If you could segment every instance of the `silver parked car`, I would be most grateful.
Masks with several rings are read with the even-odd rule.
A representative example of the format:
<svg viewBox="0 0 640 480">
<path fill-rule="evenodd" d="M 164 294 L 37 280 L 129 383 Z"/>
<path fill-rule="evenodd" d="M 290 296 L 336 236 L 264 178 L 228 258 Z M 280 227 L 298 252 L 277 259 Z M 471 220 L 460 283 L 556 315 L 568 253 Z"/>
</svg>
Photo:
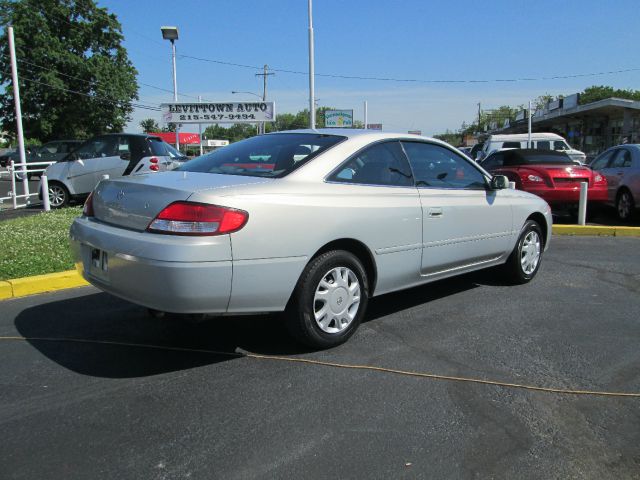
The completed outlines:
<svg viewBox="0 0 640 480">
<path fill-rule="evenodd" d="M 603 175 L 608 183 L 608 204 L 615 206 L 618 218 L 623 221 L 629 221 L 635 209 L 640 206 L 637 202 L 640 198 L 640 144 L 626 144 L 610 148 L 595 158 L 589 166 Z"/>
<path fill-rule="evenodd" d="M 176 158 L 186 159 L 186 157 L 157 137 L 149 135 L 120 133 L 102 135 L 90 139 L 46 169 L 48 180 L 48 194 L 51 207 L 58 208 L 67 205 L 72 198 L 85 197 L 91 192 L 104 175 L 108 175 L 112 178 L 133 175 L 146 174 L 173 169 Z"/>
<path fill-rule="evenodd" d="M 190 161 L 177 170 L 153 175 L 101 181 L 85 204 L 84 214 L 71 225 L 70 239 L 80 273 L 97 288 L 157 311 L 230 314 L 284 311 L 288 328 L 300 341 L 315 347 L 330 347 L 348 340 L 364 317 L 368 298 L 486 267 L 500 266 L 515 283 L 526 283 L 535 276 L 551 236 L 551 211 L 542 198 L 509 188 L 506 176 L 492 176 L 444 142 L 413 135 L 326 129 L 276 133 L 250 138 Z"/>
</svg>

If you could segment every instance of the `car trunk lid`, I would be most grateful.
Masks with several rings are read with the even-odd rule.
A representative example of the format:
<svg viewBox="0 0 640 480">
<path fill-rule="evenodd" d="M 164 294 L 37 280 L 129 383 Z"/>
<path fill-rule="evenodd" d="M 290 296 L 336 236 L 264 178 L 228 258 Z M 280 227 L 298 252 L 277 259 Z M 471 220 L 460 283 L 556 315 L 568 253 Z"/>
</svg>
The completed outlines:
<svg viewBox="0 0 640 480">
<path fill-rule="evenodd" d="M 168 172 L 120 179 L 102 181 L 95 190 L 93 196 L 93 206 L 95 219 L 109 224 L 139 231 L 145 230 L 153 219 L 168 205 L 174 202 L 186 200 L 196 192 L 214 190 L 227 191 L 231 188 L 272 181 L 271 179 L 244 176 L 172 171 Z"/>
</svg>

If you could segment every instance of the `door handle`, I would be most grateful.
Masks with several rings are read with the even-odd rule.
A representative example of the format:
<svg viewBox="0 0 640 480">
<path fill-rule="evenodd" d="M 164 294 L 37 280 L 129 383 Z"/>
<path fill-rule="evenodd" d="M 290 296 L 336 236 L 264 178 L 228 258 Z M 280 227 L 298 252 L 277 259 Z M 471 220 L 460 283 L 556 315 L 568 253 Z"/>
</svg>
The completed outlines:
<svg viewBox="0 0 640 480">
<path fill-rule="evenodd" d="M 430 207 L 428 211 L 428 216 L 431 217 L 435 218 L 442 217 L 443 215 L 443 211 L 441 207 Z"/>
</svg>

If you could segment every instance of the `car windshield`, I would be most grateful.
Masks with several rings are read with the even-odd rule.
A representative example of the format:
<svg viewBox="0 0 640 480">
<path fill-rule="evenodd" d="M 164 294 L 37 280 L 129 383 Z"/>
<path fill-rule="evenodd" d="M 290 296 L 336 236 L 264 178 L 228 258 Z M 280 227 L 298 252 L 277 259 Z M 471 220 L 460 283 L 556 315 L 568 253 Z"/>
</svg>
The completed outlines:
<svg viewBox="0 0 640 480">
<path fill-rule="evenodd" d="M 186 171 L 236 175 L 270 177 L 281 177 L 286 175 L 322 152 L 346 138 L 341 136 L 311 133 L 280 133 L 253 137 L 227 146 L 193 160 L 178 168 L 177 170 Z"/>
</svg>

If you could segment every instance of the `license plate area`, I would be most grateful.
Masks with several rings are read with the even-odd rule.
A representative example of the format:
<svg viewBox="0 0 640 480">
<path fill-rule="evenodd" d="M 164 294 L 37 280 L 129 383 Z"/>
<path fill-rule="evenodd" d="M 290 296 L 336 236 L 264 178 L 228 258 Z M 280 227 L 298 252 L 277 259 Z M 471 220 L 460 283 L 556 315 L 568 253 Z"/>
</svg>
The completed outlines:
<svg viewBox="0 0 640 480">
<path fill-rule="evenodd" d="M 103 250 L 95 248 L 90 248 L 90 255 L 89 274 L 94 277 L 103 281 L 108 281 L 109 275 L 109 256 L 107 252 Z"/>
</svg>

